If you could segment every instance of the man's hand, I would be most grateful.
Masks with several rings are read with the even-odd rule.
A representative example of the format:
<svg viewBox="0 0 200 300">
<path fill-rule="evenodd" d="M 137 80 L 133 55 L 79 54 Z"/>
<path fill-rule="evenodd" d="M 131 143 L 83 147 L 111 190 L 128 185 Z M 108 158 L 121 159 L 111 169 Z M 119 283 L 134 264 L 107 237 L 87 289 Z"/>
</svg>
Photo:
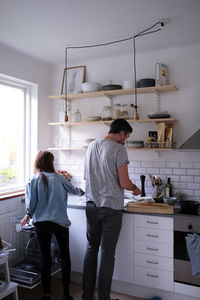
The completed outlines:
<svg viewBox="0 0 200 300">
<path fill-rule="evenodd" d="M 134 184 L 133 195 L 136 196 L 137 196 L 141 194 L 142 193 L 140 189 L 135 185 Z"/>
</svg>

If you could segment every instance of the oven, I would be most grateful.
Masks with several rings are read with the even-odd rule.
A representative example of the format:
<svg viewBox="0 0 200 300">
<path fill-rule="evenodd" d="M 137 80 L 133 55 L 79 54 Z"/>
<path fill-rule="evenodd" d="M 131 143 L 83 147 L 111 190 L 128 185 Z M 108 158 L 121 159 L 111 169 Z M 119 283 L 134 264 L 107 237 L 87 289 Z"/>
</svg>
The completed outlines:
<svg viewBox="0 0 200 300">
<path fill-rule="evenodd" d="M 190 234 L 195 233 L 200 234 L 200 216 L 192 215 L 183 215 L 179 214 L 181 215 L 175 215 L 174 218 L 174 280 L 175 282 L 184 283 L 196 286 L 200 286 L 200 278 L 198 278 L 192 275 L 192 272 L 191 265 L 187 250 L 185 237 L 189 232 Z"/>
</svg>

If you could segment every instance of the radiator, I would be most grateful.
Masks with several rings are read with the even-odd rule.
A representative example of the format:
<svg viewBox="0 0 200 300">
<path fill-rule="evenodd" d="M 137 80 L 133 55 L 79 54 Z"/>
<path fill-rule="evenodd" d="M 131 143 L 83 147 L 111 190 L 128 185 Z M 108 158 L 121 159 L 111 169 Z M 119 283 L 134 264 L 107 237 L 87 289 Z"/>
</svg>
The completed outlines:
<svg viewBox="0 0 200 300">
<path fill-rule="evenodd" d="M 2 240 L 11 245 L 8 249 L 17 249 L 14 251 L 10 251 L 9 254 L 9 265 L 15 264 L 16 263 L 22 259 L 23 255 L 23 250 L 26 244 L 30 237 L 28 232 L 16 232 L 16 225 L 23 216 L 20 211 L 13 211 L 3 215 L 0 215 L 0 233 Z M 5 242 L 4 245 L 6 247 Z"/>
</svg>

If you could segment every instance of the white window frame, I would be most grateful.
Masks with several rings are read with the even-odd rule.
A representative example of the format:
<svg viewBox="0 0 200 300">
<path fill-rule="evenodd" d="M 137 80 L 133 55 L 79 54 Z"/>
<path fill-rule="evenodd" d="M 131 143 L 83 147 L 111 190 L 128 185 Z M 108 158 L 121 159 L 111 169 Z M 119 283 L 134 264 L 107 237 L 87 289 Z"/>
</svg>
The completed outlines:
<svg viewBox="0 0 200 300">
<path fill-rule="evenodd" d="M 38 88 L 37 84 L 19 79 L 9 76 L 0 73 L 0 83 L 8 86 L 17 87 L 24 89 L 25 93 L 24 115 L 24 151 L 25 155 L 24 160 L 24 185 L 23 189 L 24 189 L 27 182 L 32 172 L 34 160 L 37 149 L 37 144 L 38 136 L 37 138 L 38 126 Z M 23 191 L 20 189 L 8 189 L 8 190 L 1 193 L 0 191 L 0 196 L 6 195 L 18 192 L 19 191 Z"/>
</svg>

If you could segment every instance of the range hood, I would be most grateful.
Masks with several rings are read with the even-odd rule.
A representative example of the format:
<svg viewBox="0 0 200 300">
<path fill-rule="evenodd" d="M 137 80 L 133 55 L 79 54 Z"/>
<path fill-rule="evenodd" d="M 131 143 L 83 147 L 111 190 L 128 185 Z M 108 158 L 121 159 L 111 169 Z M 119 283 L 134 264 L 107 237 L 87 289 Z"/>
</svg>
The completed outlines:
<svg viewBox="0 0 200 300">
<path fill-rule="evenodd" d="M 200 151 L 200 129 L 198 130 L 188 139 L 181 145 L 177 148 L 178 150 L 183 151 Z"/>
</svg>

